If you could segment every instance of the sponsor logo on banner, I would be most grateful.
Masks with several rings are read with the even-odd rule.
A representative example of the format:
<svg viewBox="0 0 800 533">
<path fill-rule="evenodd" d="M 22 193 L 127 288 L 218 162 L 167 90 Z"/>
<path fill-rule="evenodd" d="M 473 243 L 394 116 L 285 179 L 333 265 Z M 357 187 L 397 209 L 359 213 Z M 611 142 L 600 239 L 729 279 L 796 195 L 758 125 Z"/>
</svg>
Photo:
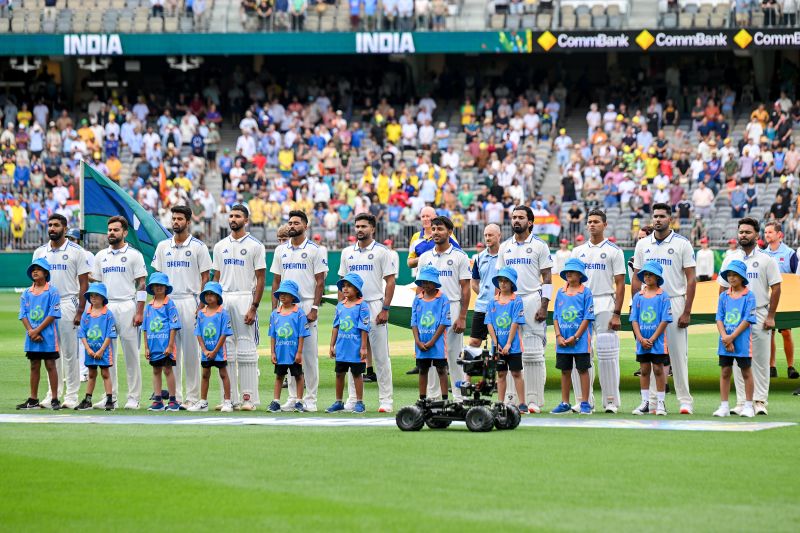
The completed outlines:
<svg viewBox="0 0 800 533">
<path fill-rule="evenodd" d="M 123 55 L 123 50 L 119 34 L 65 34 L 63 43 L 64 45 L 63 53 L 67 56 L 74 55 L 100 56 L 115 55 Z"/>
<path fill-rule="evenodd" d="M 413 34 L 409 32 L 360 32 L 356 34 L 356 53 L 363 54 L 412 54 L 416 52 Z"/>
<path fill-rule="evenodd" d="M 548 51 L 557 45 L 559 49 L 597 49 L 612 48 L 616 49 L 629 47 L 630 36 L 624 33 L 612 34 L 605 33 L 587 34 L 580 34 L 560 33 L 554 34 L 549 31 L 546 31 L 537 38 L 537 43 L 546 51 Z"/>
</svg>

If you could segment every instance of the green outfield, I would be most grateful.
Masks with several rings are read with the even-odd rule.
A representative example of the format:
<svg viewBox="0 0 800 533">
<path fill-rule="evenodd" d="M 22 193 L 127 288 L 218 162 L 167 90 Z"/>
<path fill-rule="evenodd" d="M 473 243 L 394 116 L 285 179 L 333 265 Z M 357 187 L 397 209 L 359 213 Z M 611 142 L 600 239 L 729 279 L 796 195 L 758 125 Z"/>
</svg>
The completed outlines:
<svg viewBox="0 0 800 533">
<path fill-rule="evenodd" d="M 0 423 L 0 531 L 125 531 L 287 530 L 372 531 L 574 530 L 799 531 L 795 475 L 800 426 L 750 432 L 664 431 L 522 427 L 512 432 L 470 433 L 461 425 L 439 432 L 402 433 L 394 427 L 323 427 L 42 424 Z M 17 320 L 18 296 L 0 294 L 0 415 L 17 414 L 13 407 L 28 396 L 28 364 L 22 353 L 22 329 Z M 719 400 L 716 337 L 708 325 L 690 329 L 690 373 L 696 413 L 691 420 L 709 420 Z M 404 375 L 413 365 L 410 331 L 392 326 L 391 333 L 396 408 L 416 400 L 416 377 Z M 800 398 L 790 394 L 800 383 L 787 380 L 779 358 L 780 379 L 773 380 L 768 416 L 756 421 L 800 423 Z M 623 412 L 628 414 L 639 400 L 631 336 L 622 336 Z M 134 413 L 164 419 L 231 416 L 261 418 L 329 415 L 268 414 L 262 408 L 259 413 Z M 321 361 L 320 409 L 333 401 L 333 363 L 328 359 Z M 553 408 L 559 398 L 551 344 L 548 348 L 548 407 Z M 267 357 L 261 357 L 261 399 L 270 397 L 273 375 Z M 324 306 L 320 315 L 320 340 L 326 354 L 333 308 Z M 376 385 L 366 385 L 367 417 L 378 417 Z M 59 414 L 69 418 L 132 415 L 120 409 L 111 415 L 101 412 Z M 674 395 L 667 395 L 668 420 L 680 420 Z M 595 414 L 590 420 L 641 419 L 630 415 Z M 151 389 L 149 367 L 143 367 L 144 399 Z M 262 356 L 266 356 L 266 324 L 262 321 Z M 124 371 L 121 367 L 119 382 L 124 393 Z M 745 419 L 731 418 L 729 424 L 746 423 Z M 51 411 L 36 411 L 35 416 L 53 415 Z M 219 398 L 216 386 L 209 398 Z"/>
</svg>

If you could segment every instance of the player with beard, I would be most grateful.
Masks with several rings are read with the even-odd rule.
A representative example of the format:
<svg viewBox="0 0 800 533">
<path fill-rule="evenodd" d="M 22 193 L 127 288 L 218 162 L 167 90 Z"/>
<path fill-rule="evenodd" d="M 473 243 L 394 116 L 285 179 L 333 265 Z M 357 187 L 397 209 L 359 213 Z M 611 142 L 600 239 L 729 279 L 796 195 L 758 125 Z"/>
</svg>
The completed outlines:
<svg viewBox="0 0 800 533">
<path fill-rule="evenodd" d="M 245 230 L 249 221 L 249 211 L 244 205 L 236 204 L 231 209 L 228 216 L 230 235 L 215 244 L 213 256 L 214 281 L 219 282 L 223 289 L 223 300 L 230 317 L 234 335 L 227 337 L 226 346 L 232 400 L 235 409 L 253 411 L 260 404 L 258 386 L 258 356 L 257 349 L 259 338 L 257 315 L 265 284 L 266 256 L 264 245 Z M 215 410 L 223 408 L 220 403 Z"/>
<path fill-rule="evenodd" d="M 738 248 L 725 258 L 720 271 L 724 271 L 729 263 L 736 259 L 743 261 L 747 267 L 748 289 L 755 295 L 757 323 L 752 326 L 752 371 L 754 386 L 753 400 L 755 415 L 767 415 L 767 410 L 770 381 L 769 368 L 770 348 L 772 331 L 775 327 L 775 316 L 781 293 L 782 277 L 777 263 L 769 254 L 758 248 L 759 223 L 751 218 L 742 218 L 738 224 Z M 745 403 L 745 385 L 739 366 L 734 366 L 734 378 L 737 398 L 736 407 L 730 410 L 732 414 L 740 415 Z M 724 292 L 730 285 L 720 276 L 717 281 L 721 285 L 720 292 Z"/>
<path fill-rule="evenodd" d="M 522 297 L 525 323 L 522 327 L 522 336 L 523 350 L 522 356 L 526 397 L 524 401 L 528 406 L 530 413 L 540 413 L 544 403 L 544 391 L 546 376 L 545 360 L 544 356 L 546 340 L 546 322 L 548 305 L 553 295 L 551 272 L 553 264 L 548 245 L 531 233 L 535 219 L 532 210 L 526 206 L 516 206 L 512 212 L 511 219 L 514 235 L 500 245 L 497 261 L 497 268 L 510 267 L 518 273 L 517 294 Z M 520 399 L 516 403 L 524 403 Z"/>
<path fill-rule="evenodd" d="M 273 275 L 272 288 L 272 309 L 277 309 L 278 301 L 274 296 L 281 282 L 286 280 L 295 282 L 299 289 L 300 307 L 306 315 L 309 336 L 304 340 L 302 353 L 303 375 L 305 383 L 305 398 L 297 398 L 295 376 L 289 376 L 289 398 L 282 406 L 282 410 L 293 411 L 297 402 L 302 399 L 306 411 L 317 412 L 317 398 L 319 379 L 318 348 L 318 311 L 325 288 L 325 279 L 328 269 L 327 253 L 318 245 L 307 238 L 308 217 L 302 210 L 290 211 L 287 232 L 289 240 L 276 248 L 270 270 Z"/>
<path fill-rule="evenodd" d="M 48 235 L 50 242 L 36 249 L 33 255 L 34 260 L 44 257 L 50 265 L 50 282 L 58 291 L 60 299 L 61 318 L 58 322 L 58 345 L 60 356 L 56 363 L 59 390 L 54 393 L 50 389 L 41 404 L 46 407 L 50 407 L 50 401 L 54 398 L 58 399 L 63 395 L 63 408 L 72 409 L 77 406 L 80 381 L 80 364 L 78 358 L 77 330 L 85 307 L 84 295 L 87 289 L 90 266 L 86 259 L 84 249 L 78 245 L 68 241 L 66 237 L 67 221 L 65 217 L 59 214 L 53 214 L 48 219 Z M 66 381 L 66 389 L 62 390 Z"/>
<path fill-rule="evenodd" d="M 194 325 L 197 311 L 200 304 L 199 295 L 208 280 L 211 267 L 211 258 L 206 245 L 189 233 L 192 211 L 188 206 L 176 206 L 171 208 L 173 239 L 161 241 L 157 246 L 151 265 L 157 271 L 167 274 L 173 289 L 169 299 L 174 302 L 179 314 L 182 327 L 176 334 L 176 366 L 174 370 L 177 401 L 183 409 L 189 408 L 200 399 L 200 357 L 199 348 L 194 332 Z M 183 373 L 185 373 L 186 396 L 183 395 Z"/>
</svg>

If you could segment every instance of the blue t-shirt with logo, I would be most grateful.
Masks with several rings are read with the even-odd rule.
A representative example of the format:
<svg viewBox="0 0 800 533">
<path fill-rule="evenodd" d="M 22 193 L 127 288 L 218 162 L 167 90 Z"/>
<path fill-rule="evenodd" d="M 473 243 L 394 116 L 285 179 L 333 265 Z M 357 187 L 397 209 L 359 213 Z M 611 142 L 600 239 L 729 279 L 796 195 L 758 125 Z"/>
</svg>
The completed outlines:
<svg viewBox="0 0 800 533">
<path fill-rule="evenodd" d="M 146 342 L 150 352 L 150 361 L 157 361 L 163 359 L 169 343 L 170 331 L 181 329 L 180 318 L 176 307 L 173 301 L 167 297 L 162 305 L 155 307 L 152 302 L 147 305 L 145 309 L 144 318 L 142 329 L 145 333 Z M 173 361 L 175 358 L 175 353 L 171 354 Z"/>
<path fill-rule="evenodd" d="M 37 328 L 48 316 L 56 319 L 40 333 L 42 342 L 34 342 L 26 333 L 24 347 L 25 352 L 57 352 L 59 347 L 57 327 L 58 321 L 61 317 L 60 306 L 60 295 L 55 287 L 48 283 L 38 292 L 33 292 L 34 287 L 29 288 L 22 294 L 18 319 L 27 318 L 32 328 Z"/>
<path fill-rule="evenodd" d="M 727 335 L 731 335 L 743 321 L 754 324 L 758 321 L 755 313 L 756 305 L 755 295 L 745 288 L 744 292 L 737 297 L 733 297 L 729 289 L 719 295 L 718 307 L 715 320 L 722 322 Z M 733 340 L 734 352 L 728 352 L 720 339 L 718 345 L 718 355 L 738 357 L 752 357 L 751 348 L 751 341 L 752 327 L 750 327 Z"/>
<path fill-rule="evenodd" d="M 295 359 L 298 351 L 300 337 L 308 337 L 310 334 L 306 314 L 296 304 L 293 309 L 289 309 L 287 315 L 281 312 L 282 306 L 272 311 L 269 326 L 269 336 L 275 339 L 275 349 L 277 364 L 286 365 L 295 363 Z"/>
<path fill-rule="evenodd" d="M 422 293 L 417 294 L 412 304 L 411 327 L 417 327 L 420 341 L 425 343 L 432 339 L 439 326 L 451 326 L 450 305 L 449 299 L 439 290 L 437 294 L 432 300 L 425 300 Z M 415 346 L 416 357 L 422 359 L 445 359 L 445 333 L 443 333 L 429 350 L 425 351 L 420 350 L 418 346 Z"/>
<path fill-rule="evenodd" d="M 93 316 L 91 308 L 87 309 L 82 316 L 80 325 L 78 329 L 78 339 L 86 339 L 87 343 L 92 351 L 97 352 L 101 347 L 106 339 L 116 339 L 118 335 L 116 327 L 114 315 L 105 305 L 97 316 Z M 113 340 L 99 358 L 92 357 L 86 352 L 84 362 L 85 366 L 95 365 L 105 367 L 113 366 L 114 362 L 114 344 Z"/>
<path fill-rule="evenodd" d="M 368 304 L 360 299 L 348 307 L 343 301 L 337 304 L 333 323 L 333 327 L 338 327 L 338 332 L 335 344 L 335 361 L 340 362 L 357 363 L 361 362 L 360 350 L 361 346 L 361 331 L 370 331 L 370 316 Z"/>
<path fill-rule="evenodd" d="M 220 306 L 214 314 L 206 315 L 206 308 L 198 312 L 194 331 L 194 335 L 200 337 L 206 350 L 210 351 L 214 349 L 222 335 L 229 336 L 233 335 L 230 316 L 226 309 Z M 201 361 L 209 361 L 221 362 L 227 360 L 227 354 L 225 342 L 212 360 L 204 356 L 206 355 L 201 353 Z"/>
<path fill-rule="evenodd" d="M 662 322 L 670 323 L 673 321 L 670 300 L 662 288 L 653 296 L 647 297 L 641 292 L 634 295 L 629 319 L 631 323 L 637 322 L 642 337 L 650 339 Z M 654 342 L 651 350 L 644 349 L 637 340 L 636 344 L 637 354 L 655 354 L 660 355 L 669 353 L 666 343 L 666 329 Z"/>
<path fill-rule="evenodd" d="M 525 324 L 525 318 L 522 298 L 515 294 L 513 299 L 506 303 L 500 303 L 497 297 L 489 304 L 486 313 L 484 323 L 493 327 L 499 344 L 495 349 L 505 346 L 508 342 L 511 326 L 515 323 L 521 325 Z M 521 327 L 518 327 L 515 335 L 512 341 L 509 353 L 517 354 L 522 352 L 521 333 Z"/>
<path fill-rule="evenodd" d="M 558 291 L 556 297 L 554 309 L 554 319 L 558 324 L 562 338 L 568 338 L 576 334 L 583 320 L 594 321 L 593 298 L 591 290 L 586 286 L 582 286 L 580 291 L 572 295 L 568 295 L 562 286 Z M 590 354 L 590 337 L 591 323 L 572 346 L 566 346 L 556 345 L 556 353 L 561 354 Z"/>
</svg>

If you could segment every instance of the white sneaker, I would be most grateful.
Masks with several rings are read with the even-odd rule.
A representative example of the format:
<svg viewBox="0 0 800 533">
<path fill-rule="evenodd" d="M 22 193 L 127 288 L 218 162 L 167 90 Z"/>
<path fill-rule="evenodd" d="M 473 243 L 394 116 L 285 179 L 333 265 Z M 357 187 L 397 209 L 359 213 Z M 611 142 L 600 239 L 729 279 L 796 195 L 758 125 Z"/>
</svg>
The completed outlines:
<svg viewBox="0 0 800 533">
<path fill-rule="evenodd" d="M 756 401 L 755 403 L 754 401 L 754 411 L 756 415 L 767 415 L 768 413 L 765 403 L 760 401 Z"/>
<path fill-rule="evenodd" d="M 124 409 L 131 410 L 138 410 L 140 406 L 139 407 L 139 402 L 131 399 L 127 401 L 124 407 Z"/>
<path fill-rule="evenodd" d="M 541 412 L 541 408 L 537 405 L 535 403 L 531 403 L 529 404 L 528 405 L 528 412 L 531 414 L 540 414 Z"/>
<path fill-rule="evenodd" d="M 295 405 L 298 400 L 290 397 L 285 403 L 281 405 L 281 411 L 286 412 L 294 412 L 294 409 Z"/>
<path fill-rule="evenodd" d="M 223 402 L 223 403 L 220 407 L 220 411 L 223 412 L 230 413 L 228 412 L 233 412 L 234 409 L 232 404 L 231 401 L 227 400 Z"/>
<path fill-rule="evenodd" d="M 572 413 L 579 414 L 580 412 L 580 401 L 578 401 L 578 402 L 571 406 L 571 409 Z"/>
<path fill-rule="evenodd" d="M 638 407 L 633 410 L 632 413 L 634 415 L 644 415 L 649 413 L 650 412 L 649 407 L 649 402 L 644 400 L 643 400 Z"/>
<path fill-rule="evenodd" d="M 667 414 L 664 401 L 658 401 L 657 404 L 655 414 L 658 416 L 666 416 Z"/>
<path fill-rule="evenodd" d="M 255 411 L 256 409 L 255 405 L 249 400 L 247 400 L 242 403 L 241 407 L 241 411 Z"/>
<path fill-rule="evenodd" d="M 381 404 L 378 410 L 379 413 L 392 413 L 393 411 L 393 406 L 389 404 Z"/>
<path fill-rule="evenodd" d="M 47 409 L 51 408 L 52 397 L 48 396 L 43 400 L 39 402 L 39 404 L 42 408 L 47 408 Z M 105 400 L 103 400 L 103 407 L 105 404 Z"/>
<path fill-rule="evenodd" d="M 317 412 L 318 410 L 316 403 L 312 402 L 305 402 L 305 411 L 308 412 Z"/>
<path fill-rule="evenodd" d="M 609 403 L 605 408 L 605 413 L 617 414 L 618 410 L 617 406 L 612 403 Z"/>
<path fill-rule="evenodd" d="M 346 402 L 344 405 L 344 411 L 348 412 L 352 412 L 354 410 L 355 406 L 355 402 Z"/>
<path fill-rule="evenodd" d="M 106 400 L 104 396 L 100 401 L 96 402 L 93 404 L 93 408 L 96 409 L 105 410 L 106 402 Z M 117 406 L 117 401 L 118 400 L 114 399 L 114 407 L 116 410 Z"/>
<path fill-rule="evenodd" d="M 222 404 L 219 404 L 214 407 L 214 411 L 221 411 L 224 405 L 224 403 L 220 403 Z"/>
<path fill-rule="evenodd" d="M 197 402 L 187 400 L 184 402 L 178 400 L 178 403 L 188 411 L 190 407 L 194 406 Z"/>
<path fill-rule="evenodd" d="M 714 411 L 712 416 L 717 417 L 726 417 L 730 416 L 731 412 L 732 411 L 728 408 L 720 406 L 716 411 Z"/>
<path fill-rule="evenodd" d="M 753 407 L 749 407 L 743 406 L 741 410 L 740 416 L 743 417 L 751 418 L 755 416 L 756 412 L 754 411 Z"/>
<path fill-rule="evenodd" d="M 192 404 L 191 406 L 187 407 L 187 411 L 194 412 L 208 412 L 208 405 L 207 401 L 202 400 Z"/>
<path fill-rule="evenodd" d="M 693 413 L 693 409 L 691 405 L 687 404 L 681 404 L 680 407 L 680 414 L 688 415 L 692 415 Z"/>
<path fill-rule="evenodd" d="M 743 408 L 744 408 L 744 404 L 737 404 L 735 407 L 730 409 L 730 413 L 731 415 L 740 416 Z"/>
<path fill-rule="evenodd" d="M 65 409 L 74 410 L 78 403 L 73 401 L 67 401 L 65 400 L 62 404 L 62 409 Z"/>
</svg>

